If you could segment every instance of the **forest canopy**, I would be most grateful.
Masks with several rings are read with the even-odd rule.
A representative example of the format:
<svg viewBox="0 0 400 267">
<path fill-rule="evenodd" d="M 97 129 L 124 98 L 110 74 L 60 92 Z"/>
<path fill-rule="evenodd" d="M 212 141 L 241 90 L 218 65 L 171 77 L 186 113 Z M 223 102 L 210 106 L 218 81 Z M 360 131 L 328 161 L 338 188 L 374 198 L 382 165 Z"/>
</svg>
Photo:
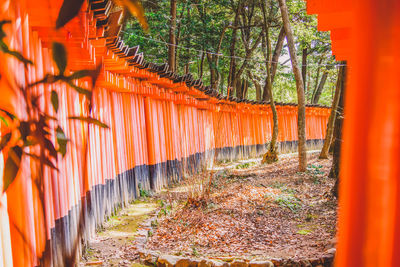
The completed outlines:
<svg viewBox="0 0 400 267">
<path fill-rule="evenodd" d="M 150 30 L 144 31 L 136 19 L 129 19 L 125 24 L 123 35 L 126 42 L 131 46 L 139 45 L 147 61 L 157 63 L 171 62 L 171 57 L 175 58 L 173 70 L 180 74 L 190 73 L 196 78 L 202 78 L 204 82 L 225 95 L 234 95 L 239 98 L 268 101 L 269 97 L 266 91 L 267 65 L 273 70 L 275 64 L 276 74 L 272 74 L 272 85 L 275 101 L 297 103 L 296 85 L 285 38 L 278 2 L 273 0 L 167 0 L 157 1 L 145 0 L 143 3 Z M 297 54 L 302 70 L 307 103 L 331 105 L 337 77 L 338 69 L 331 51 L 330 33 L 317 31 L 317 17 L 307 15 L 305 0 L 288 0 L 287 3 L 294 35 Z"/>
</svg>

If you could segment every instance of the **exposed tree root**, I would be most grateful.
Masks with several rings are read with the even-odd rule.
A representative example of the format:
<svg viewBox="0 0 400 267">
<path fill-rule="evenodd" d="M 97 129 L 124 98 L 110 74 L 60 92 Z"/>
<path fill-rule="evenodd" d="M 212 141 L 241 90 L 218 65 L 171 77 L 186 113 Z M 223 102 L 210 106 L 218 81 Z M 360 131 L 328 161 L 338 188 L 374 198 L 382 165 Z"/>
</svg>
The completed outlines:
<svg viewBox="0 0 400 267">
<path fill-rule="evenodd" d="M 269 147 L 271 148 L 263 155 L 262 164 L 271 164 L 278 161 L 279 160 L 277 150 L 276 152 L 276 148 Z"/>
</svg>

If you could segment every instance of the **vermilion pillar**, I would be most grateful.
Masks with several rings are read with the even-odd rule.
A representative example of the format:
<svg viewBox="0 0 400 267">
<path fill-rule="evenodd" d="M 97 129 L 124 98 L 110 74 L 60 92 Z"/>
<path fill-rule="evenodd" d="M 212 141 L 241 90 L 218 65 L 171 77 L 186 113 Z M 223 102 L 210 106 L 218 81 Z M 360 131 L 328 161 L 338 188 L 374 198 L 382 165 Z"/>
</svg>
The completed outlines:
<svg viewBox="0 0 400 267">
<path fill-rule="evenodd" d="M 338 245 L 336 266 L 400 266 L 400 121 L 400 0 L 361 0 L 345 1 L 307 0 L 308 12 L 318 14 L 319 26 L 320 30 L 331 30 L 333 52 L 339 60 L 347 60 L 349 69 L 345 100 L 345 116 L 342 148 L 340 198 L 338 233 Z"/>
</svg>

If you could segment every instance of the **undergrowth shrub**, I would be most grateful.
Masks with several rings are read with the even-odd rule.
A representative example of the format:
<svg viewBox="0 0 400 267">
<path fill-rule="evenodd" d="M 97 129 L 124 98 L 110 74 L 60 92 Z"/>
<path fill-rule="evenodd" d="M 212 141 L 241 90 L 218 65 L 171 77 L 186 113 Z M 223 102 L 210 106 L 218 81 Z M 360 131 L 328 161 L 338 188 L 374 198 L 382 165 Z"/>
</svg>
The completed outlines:
<svg viewBox="0 0 400 267">
<path fill-rule="evenodd" d="M 207 171 L 202 173 L 190 176 L 185 180 L 185 184 L 188 188 L 187 201 L 187 206 L 196 208 L 200 207 L 202 208 L 206 208 L 210 199 L 210 195 L 212 188 L 216 186 L 213 182 L 215 177 L 215 172 Z"/>
</svg>

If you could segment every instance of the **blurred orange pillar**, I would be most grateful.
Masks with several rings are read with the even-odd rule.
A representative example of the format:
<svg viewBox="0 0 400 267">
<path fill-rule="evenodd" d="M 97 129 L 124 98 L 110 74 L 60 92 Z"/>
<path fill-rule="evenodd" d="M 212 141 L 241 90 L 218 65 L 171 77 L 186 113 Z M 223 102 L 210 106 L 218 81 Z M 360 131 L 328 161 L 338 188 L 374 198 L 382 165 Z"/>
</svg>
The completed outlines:
<svg viewBox="0 0 400 267">
<path fill-rule="evenodd" d="M 347 60 L 349 69 L 345 99 L 345 113 L 341 165 L 341 182 L 339 196 L 338 250 L 337 251 L 336 266 L 372 266 L 377 267 L 400 266 L 400 103 L 400 48 L 400 0 L 359 0 L 347 1 L 307 0 L 308 12 L 318 14 L 319 26 L 320 30 L 331 30 L 333 52 L 338 60 Z"/>
</svg>

